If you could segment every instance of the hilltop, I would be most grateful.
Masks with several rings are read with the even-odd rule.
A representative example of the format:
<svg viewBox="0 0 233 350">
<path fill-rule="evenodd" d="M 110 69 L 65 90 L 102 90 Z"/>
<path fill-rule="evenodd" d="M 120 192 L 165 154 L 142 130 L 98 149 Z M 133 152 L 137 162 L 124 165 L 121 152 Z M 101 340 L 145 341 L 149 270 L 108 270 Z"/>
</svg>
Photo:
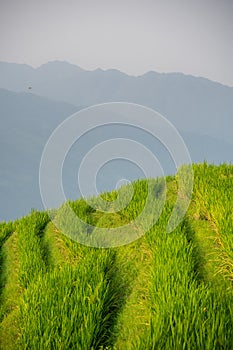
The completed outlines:
<svg viewBox="0 0 233 350">
<path fill-rule="evenodd" d="M 93 231 L 77 233 L 95 237 L 95 227 L 109 228 L 124 226 L 129 222 L 133 222 L 142 211 L 146 201 L 148 186 L 152 186 L 154 195 L 154 205 L 166 196 L 165 205 L 159 218 L 153 227 L 134 242 L 124 246 L 103 249 L 85 246 L 71 239 L 58 230 L 53 222 L 66 222 L 66 203 L 59 209 L 46 212 L 33 211 L 26 216 L 13 222 L 0 224 L 1 269 L 0 274 L 1 289 L 0 296 L 0 337 L 1 349 L 78 349 L 82 350 L 99 349 L 168 349 L 231 349 L 233 328 L 232 306 L 233 298 L 232 282 L 233 272 L 233 240 L 232 205 L 233 166 L 225 164 L 217 166 L 204 164 L 193 165 L 195 179 L 191 204 L 183 220 L 173 232 L 167 234 L 166 227 L 177 196 L 177 178 L 170 176 L 166 178 L 166 192 L 161 179 L 139 180 L 133 184 L 134 195 L 128 206 L 117 212 L 111 210 L 103 212 L 92 207 L 82 199 L 67 203 L 81 219 L 93 226 Z M 100 197 L 109 203 L 109 209 L 113 208 L 112 203 L 117 197 L 118 191 L 101 193 Z M 123 189 L 127 195 L 127 185 Z M 98 201 L 98 197 L 91 200 Z"/>
</svg>

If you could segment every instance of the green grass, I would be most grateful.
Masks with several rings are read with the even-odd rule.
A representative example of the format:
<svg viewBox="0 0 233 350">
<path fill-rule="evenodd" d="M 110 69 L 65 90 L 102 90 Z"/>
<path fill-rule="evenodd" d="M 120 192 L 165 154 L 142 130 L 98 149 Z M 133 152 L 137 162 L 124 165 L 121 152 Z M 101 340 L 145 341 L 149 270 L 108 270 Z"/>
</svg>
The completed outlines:
<svg viewBox="0 0 233 350">
<path fill-rule="evenodd" d="M 64 204 L 60 209 L 50 212 L 59 226 L 68 228 L 68 236 L 63 234 L 50 220 L 48 213 L 33 211 L 27 216 L 13 223 L 0 223 L 0 284 L 1 288 L 0 297 L 0 349 L 46 349 L 115 350 L 192 349 L 196 350 L 233 349 L 233 291 L 232 287 L 233 273 L 233 214 L 232 210 L 233 166 L 225 164 L 218 166 L 205 164 L 193 165 L 195 180 L 192 201 L 184 219 L 173 232 L 167 233 L 166 228 L 177 197 L 178 184 L 176 177 L 167 177 L 166 182 L 166 203 L 162 210 L 165 197 L 164 179 L 137 180 L 133 185 L 134 192 L 130 203 L 125 207 L 118 209 L 119 204 L 124 204 L 130 194 L 130 187 L 124 186 L 118 191 L 104 193 L 97 197 L 89 198 L 89 205 L 82 199 Z M 99 228 L 113 228 L 123 226 L 133 222 L 129 229 L 141 236 L 138 240 L 124 246 L 113 248 L 95 248 L 83 245 L 70 238 L 78 237 L 90 243 Z M 83 222 L 75 223 L 69 212 L 70 205 Z M 154 210 L 159 212 L 159 220 L 149 229 Z M 143 212 L 147 199 L 149 204 L 142 222 L 134 221 Z M 87 228 L 85 222 L 91 225 Z M 149 191 L 153 195 L 148 197 Z"/>
<path fill-rule="evenodd" d="M 44 273 L 46 269 L 46 252 L 41 242 L 41 238 L 45 227 L 49 220 L 49 216 L 45 213 L 32 211 L 32 212 L 29 216 L 25 217 L 18 223 L 16 228 L 18 235 L 18 247 L 20 259 L 19 264 L 19 281 L 22 288 L 27 288 L 27 287 L 33 279 L 37 278 L 38 275 Z"/>
<path fill-rule="evenodd" d="M 107 275 L 108 274 L 109 260 L 111 260 L 110 252 L 103 252 L 93 259 L 97 252 L 93 252 L 88 254 L 77 266 L 64 265 L 61 269 L 55 269 L 44 276 L 40 276 L 35 283 L 28 288 L 24 296 L 23 302 L 20 309 L 22 334 L 21 343 L 22 349 L 67 349 L 71 348 L 90 349 L 94 349 L 105 342 L 105 335 L 110 316 L 107 312 L 113 296 L 109 294 L 109 285 Z"/>
<path fill-rule="evenodd" d="M 195 258 L 194 260 L 196 246 L 192 242 L 187 240 L 186 226 L 180 227 L 167 236 L 163 224 L 158 222 L 157 227 L 152 230 L 148 236 L 154 249 L 154 266 L 151 285 L 151 301 L 152 309 L 151 326 L 147 336 L 146 348 L 151 349 L 213 349 L 222 348 L 230 349 L 232 345 L 231 331 L 233 326 L 232 321 L 231 306 L 233 294 L 231 290 L 227 291 L 223 288 L 216 289 L 202 277 L 197 268 Z M 140 343 L 141 347 L 145 340 L 145 336 Z M 200 270 L 204 265 L 199 265 Z"/>
<path fill-rule="evenodd" d="M 18 341 L 20 328 L 19 323 L 19 313 L 18 304 L 22 294 L 22 290 L 18 282 L 19 265 L 18 242 L 18 237 L 16 232 L 14 232 L 3 245 L 1 251 L 1 268 L 3 272 L 1 274 L 1 294 L 0 298 L 1 302 L 0 311 L 0 322 L 1 320 L 0 329 L 0 348 L 5 350 L 17 348 Z"/>
<path fill-rule="evenodd" d="M 122 303 L 119 309 L 116 323 L 114 329 L 114 333 L 113 342 L 115 346 L 115 349 L 131 349 L 134 343 L 136 338 L 143 336 L 149 326 L 150 315 L 151 315 L 149 300 L 149 288 L 148 281 L 150 280 L 152 259 L 151 249 L 144 236 L 131 245 L 126 248 L 124 247 L 117 249 L 116 267 L 117 271 L 116 278 L 118 285 L 121 285 L 122 295 Z"/>
</svg>

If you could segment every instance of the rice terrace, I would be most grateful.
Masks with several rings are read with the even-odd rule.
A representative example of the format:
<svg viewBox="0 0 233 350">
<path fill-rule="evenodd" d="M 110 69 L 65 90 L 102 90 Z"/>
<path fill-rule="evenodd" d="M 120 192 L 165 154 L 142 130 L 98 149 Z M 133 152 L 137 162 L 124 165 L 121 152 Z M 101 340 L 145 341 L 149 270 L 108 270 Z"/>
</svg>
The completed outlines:
<svg viewBox="0 0 233 350">
<path fill-rule="evenodd" d="M 205 163 L 193 165 L 194 175 L 194 184 L 192 200 L 184 219 L 172 233 L 166 233 L 166 226 L 177 196 L 177 181 L 175 176 L 166 177 L 166 202 L 161 215 L 153 227 L 138 239 L 130 244 L 114 248 L 95 248 L 82 245 L 62 234 L 50 219 L 51 215 L 59 220 L 65 207 L 49 212 L 31 211 L 28 215 L 16 221 L 0 224 L 1 269 L 0 274 L 1 287 L 0 292 L 1 307 L 0 312 L 0 348 L 4 350 L 17 349 L 78 349 L 82 350 L 101 349 L 141 349 L 201 349 L 205 350 L 222 349 L 233 349 L 233 241 L 232 206 L 233 166 L 225 164 L 217 166 Z M 142 211 L 147 193 L 148 180 L 153 183 L 155 195 L 161 192 L 160 178 L 133 182 L 134 196 L 128 206 L 120 211 L 107 213 L 95 210 L 82 199 L 68 203 L 80 218 L 96 227 L 110 228 L 124 225 L 132 220 Z M 117 190 L 100 195 L 110 202 L 117 196 Z"/>
</svg>

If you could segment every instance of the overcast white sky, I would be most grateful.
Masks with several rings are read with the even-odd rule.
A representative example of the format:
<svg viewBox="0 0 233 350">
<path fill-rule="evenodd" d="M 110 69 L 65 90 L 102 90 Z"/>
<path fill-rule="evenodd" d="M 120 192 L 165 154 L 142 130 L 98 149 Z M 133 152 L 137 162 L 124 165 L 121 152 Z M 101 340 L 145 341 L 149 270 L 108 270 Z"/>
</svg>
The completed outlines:
<svg viewBox="0 0 233 350">
<path fill-rule="evenodd" d="M 129 74 L 140 75 L 151 70 L 162 72 L 176 71 L 206 77 L 233 87 L 233 0 L 114 0 L 0 0 L 0 61 L 26 63 L 34 66 L 38 66 L 48 61 L 57 60 L 65 60 L 91 70 L 99 67 L 103 69 L 114 68 L 121 70 Z"/>
</svg>

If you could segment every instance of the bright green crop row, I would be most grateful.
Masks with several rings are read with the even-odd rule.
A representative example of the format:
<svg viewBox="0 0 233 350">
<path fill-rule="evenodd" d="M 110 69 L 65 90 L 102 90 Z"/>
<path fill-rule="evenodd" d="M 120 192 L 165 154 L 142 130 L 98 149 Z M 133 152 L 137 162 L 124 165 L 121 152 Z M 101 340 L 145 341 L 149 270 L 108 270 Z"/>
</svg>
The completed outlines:
<svg viewBox="0 0 233 350">
<path fill-rule="evenodd" d="M 195 182 L 194 195 L 196 203 L 198 203 L 200 212 L 207 220 L 209 220 L 218 235 L 219 240 L 218 242 L 225 254 L 222 264 L 226 274 L 232 281 L 233 275 L 233 197 L 232 191 L 233 187 L 233 165 L 228 165 L 224 164 L 217 167 L 213 165 L 209 165 L 205 163 L 194 167 L 195 173 Z"/>
<path fill-rule="evenodd" d="M 11 222 L 7 223 L 4 222 L 0 223 L 0 249 L 1 247 L 4 242 L 14 230 L 14 224 Z"/>
<path fill-rule="evenodd" d="M 80 349 L 87 350 L 96 349 L 107 341 L 107 335 L 109 327 L 111 324 L 111 313 L 112 301 L 116 296 L 117 290 L 112 291 L 109 282 L 112 254 L 110 251 L 100 251 L 90 250 L 78 264 L 73 266 L 65 265 L 60 269 L 55 269 L 44 276 L 40 275 L 36 282 L 30 285 L 24 296 L 20 311 L 21 323 L 21 345 L 23 349 Z"/>
<path fill-rule="evenodd" d="M 21 286 L 25 288 L 36 278 L 45 271 L 45 259 L 46 261 L 45 253 L 41 244 L 41 236 L 45 227 L 49 221 L 49 217 L 47 213 L 41 212 L 32 211 L 31 214 L 26 217 L 23 217 L 17 224 L 16 228 L 18 235 L 18 247 L 20 259 L 19 276 L 19 281 Z"/>
</svg>

